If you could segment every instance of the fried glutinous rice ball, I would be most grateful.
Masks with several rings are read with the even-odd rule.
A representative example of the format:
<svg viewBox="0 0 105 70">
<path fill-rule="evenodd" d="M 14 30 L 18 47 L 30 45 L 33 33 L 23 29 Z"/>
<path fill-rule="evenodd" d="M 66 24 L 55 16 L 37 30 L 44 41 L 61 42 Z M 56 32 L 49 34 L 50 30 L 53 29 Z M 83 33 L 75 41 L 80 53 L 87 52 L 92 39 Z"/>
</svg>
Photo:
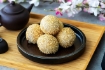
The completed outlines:
<svg viewBox="0 0 105 70">
<path fill-rule="evenodd" d="M 42 53 L 47 54 L 54 54 L 58 51 L 59 45 L 58 41 L 57 40 L 53 35 L 45 34 L 43 35 L 42 35 L 38 38 L 37 43 L 39 49 Z"/>
<path fill-rule="evenodd" d="M 33 24 L 29 26 L 26 31 L 26 39 L 27 39 L 29 43 L 33 43 L 33 44 L 37 43 L 37 38 L 38 40 L 39 36 L 43 35 L 43 33 L 40 28 L 40 25 L 38 24 Z"/>
<path fill-rule="evenodd" d="M 57 35 L 57 39 L 59 43 L 63 48 L 67 48 L 72 46 L 76 38 L 75 32 L 69 27 L 64 27 Z"/>
<path fill-rule="evenodd" d="M 63 23 L 59 20 L 60 27 L 60 31 L 64 26 Z"/>
<path fill-rule="evenodd" d="M 60 30 L 60 24 L 58 18 L 52 15 L 48 15 L 46 16 L 42 19 L 40 23 L 40 27 L 41 29 L 44 33 L 53 35 L 57 34 Z"/>
</svg>

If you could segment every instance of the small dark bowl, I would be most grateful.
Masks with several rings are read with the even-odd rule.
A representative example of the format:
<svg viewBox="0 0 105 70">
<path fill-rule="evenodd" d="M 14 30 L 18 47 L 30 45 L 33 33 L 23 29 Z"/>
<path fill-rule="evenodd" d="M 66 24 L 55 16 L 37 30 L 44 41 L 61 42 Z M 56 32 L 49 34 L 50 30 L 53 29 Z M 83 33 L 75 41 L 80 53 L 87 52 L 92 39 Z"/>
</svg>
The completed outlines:
<svg viewBox="0 0 105 70">
<path fill-rule="evenodd" d="M 7 41 L 1 38 L 0 39 L 0 54 L 2 54 L 8 51 L 9 47 L 8 49 L 8 43 L 6 42 Z"/>
<path fill-rule="evenodd" d="M 82 55 L 85 49 L 86 42 L 86 38 L 84 34 L 81 30 L 76 27 L 72 25 L 66 24 L 63 25 L 66 27 L 71 27 L 74 31 L 76 35 L 76 39 L 72 47 L 68 48 L 65 49 L 60 46 L 59 50 L 56 52 L 58 53 L 52 54 L 47 55 L 40 52 L 36 44 L 29 44 L 26 39 L 25 32 L 26 34 L 26 30 L 27 28 L 22 30 L 19 34 L 17 38 L 17 46 L 20 53 L 27 58 L 31 60 L 39 63 L 52 64 L 58 64 L 67 62 L 73 60 L 77 58 L 81 55 Z"/>
</svg>

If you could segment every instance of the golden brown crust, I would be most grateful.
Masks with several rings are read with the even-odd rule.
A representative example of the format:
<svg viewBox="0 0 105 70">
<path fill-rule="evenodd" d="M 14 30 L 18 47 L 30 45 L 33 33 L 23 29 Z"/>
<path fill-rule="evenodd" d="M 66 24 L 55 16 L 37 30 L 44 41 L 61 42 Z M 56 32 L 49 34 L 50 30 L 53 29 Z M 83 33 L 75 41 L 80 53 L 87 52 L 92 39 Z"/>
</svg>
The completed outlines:
<svg viewBox="0 0 105 70">
<path fill-rule="evenodd" d="M 39 25 L 37 24 L 33 24 L 29 26 L 26 31 L 26 39 L 31 43 L 35 44 L 36 43 L 39 36 L 43 35 L 43 32 L 41 30 Z"/>
<path fill-rule="evenodd" d="M 58 18 L 52 15 L 48 15 L 46 16 L 41 20 L 40 25 L 41 29 L 44 33 L 53 35 L 57 34 L 60 30 L 60 26 Z"/>
<path fill-rule="evenodd" d="M 59 19 L 60 29 L 61 30 L 64 26 L 64 25 Z"/>
<path fill-rule="evenodd" d="M 73 45 L 74 41 L 76 37 L 76 36 L 73 30 L 69 27 L 65 27 L 58 33 L 57 38 L 57 39 L 59 43 L 62 47 L 67 48 Z"/>
<path fill-rule="evenodd" d="M 37 41 L 37 44 L 40 51 L 45 54 L 54 54 L 58 51 L 59 45 L 59 44 L 57 40 L 54 36 L 47 34 L 43 34 L 45 35 L 40 36 Z"/>
</svg>

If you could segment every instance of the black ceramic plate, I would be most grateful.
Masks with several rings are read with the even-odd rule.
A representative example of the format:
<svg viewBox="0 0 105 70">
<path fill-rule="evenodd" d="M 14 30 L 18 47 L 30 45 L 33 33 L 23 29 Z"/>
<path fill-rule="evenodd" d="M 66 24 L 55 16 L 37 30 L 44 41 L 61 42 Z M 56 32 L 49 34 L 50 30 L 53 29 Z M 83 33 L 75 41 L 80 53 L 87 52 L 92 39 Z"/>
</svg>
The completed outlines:
<svg viewBox="0 0 105 70">
<path fill-rule="evenodd" d="M 74 31 L 76 35 L 76 39 L 72 47 L 68 48 L 65 49 L 60 47 L 56 54 L 54 54 L 46 55 L 40 52 L 36 44 L 29 44 L 26 39 L 25 35 L 26 31 L 26 29 L 23 29 L 19 34 L 17 38 L 17 43 L 18 49 L 22 55 L 31 60 L 36 62 L 48 64 L 56 64 L 63 63 L 73 60 L 77 58 L 81 55 L 82 55 L 85 49 L 86 41 L 85 35 L 84 34 L 81 30 L 76 27 L 71 25 L 66 24 L 63 26 L 67 27 L 71 27 Z"/>
</svg>

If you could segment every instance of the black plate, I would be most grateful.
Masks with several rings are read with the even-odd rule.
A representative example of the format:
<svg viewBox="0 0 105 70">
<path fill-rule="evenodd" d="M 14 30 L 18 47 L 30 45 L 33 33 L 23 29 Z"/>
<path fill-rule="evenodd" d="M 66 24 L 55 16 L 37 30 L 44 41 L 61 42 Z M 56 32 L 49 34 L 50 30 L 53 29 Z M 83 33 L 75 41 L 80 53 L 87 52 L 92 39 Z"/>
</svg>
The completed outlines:
<svg viewBox="0 0 105 70">
<path fill-rule="evenodd" d="M 31 60 L 36 62 L 50 64 L 56 64 L 63 63 L 73 60 L 77 58 L 81 55 L 82 55 L 85 49 L 86 42 L 86 38 L 84 34 L 81 30 L 76 27 L 72 25 L 66 24 L 63 25 L 66 27 L 71 27 L 74 31 L 76 35 L 76 39 L 73 46 L 69 48 L 67 48 L 65 49 L 60 47 L 56 54 L 53 54 L 47 55 L 40 52 L 36 44 L 29 44 L 26 39 L 25 35 L 26 31 L 26 28 L 22 30 L 19 34 L 17 38 L 17 43 L 18 49 L 22 55 Z"/>
</svg>

